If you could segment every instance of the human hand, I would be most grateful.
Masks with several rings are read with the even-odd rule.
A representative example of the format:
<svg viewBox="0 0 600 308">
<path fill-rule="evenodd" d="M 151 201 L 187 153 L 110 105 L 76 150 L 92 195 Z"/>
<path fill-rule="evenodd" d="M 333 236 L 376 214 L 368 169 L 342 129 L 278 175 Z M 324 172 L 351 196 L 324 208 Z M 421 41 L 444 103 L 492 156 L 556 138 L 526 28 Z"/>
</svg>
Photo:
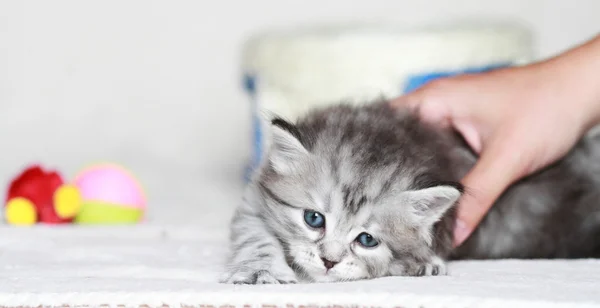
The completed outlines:
<svg viewBox="0 0 600 308">
<path fill-rule="evenodd" d="M 600 97 L 589 90 L 597 78 L 591 78 L 591 83 L 581 82 L 583 71 L 577 70 L 574 61 L 552 61 L 521 67 L 504 69 L 476 75 L 465 75 L 432 81 L 414 92 L 393 101 L 392 105 L 416 107 L 422 120 L 457 130 L 479 156 L 477 163 L 462 180 L 467 192 L 458 205 L 457 221 L 454 233 L 455 246 L 459 246 L 471 233 L 505 189 L 514 182 L 554 162 L 564 156 L 590 127 L 597 121 Z"/>
</svg>

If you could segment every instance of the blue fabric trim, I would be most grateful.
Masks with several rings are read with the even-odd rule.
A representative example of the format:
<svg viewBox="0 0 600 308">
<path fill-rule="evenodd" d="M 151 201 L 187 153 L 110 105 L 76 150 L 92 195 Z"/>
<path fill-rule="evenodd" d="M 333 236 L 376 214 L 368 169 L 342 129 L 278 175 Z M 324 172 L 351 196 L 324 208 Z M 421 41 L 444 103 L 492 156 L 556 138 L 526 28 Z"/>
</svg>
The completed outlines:
<svg viewBox="0 0 600 308">
<path fill-rule="evenodd" d="M 245 74 L 243 78 L 243 86 L 245 91 L 250 97 L 251 103 L 252 119 L 253 141 L 253 146 L 252 159 L 246 171 L 246 181 L 250 178 L 253 171 L 259 164 L 261 159 L 262 151 L 262 143 L 263 139 L 257 100 L 256 95 L 256 83 L 257 79 L 255 75 L 251 74 Z"/>
</svg>

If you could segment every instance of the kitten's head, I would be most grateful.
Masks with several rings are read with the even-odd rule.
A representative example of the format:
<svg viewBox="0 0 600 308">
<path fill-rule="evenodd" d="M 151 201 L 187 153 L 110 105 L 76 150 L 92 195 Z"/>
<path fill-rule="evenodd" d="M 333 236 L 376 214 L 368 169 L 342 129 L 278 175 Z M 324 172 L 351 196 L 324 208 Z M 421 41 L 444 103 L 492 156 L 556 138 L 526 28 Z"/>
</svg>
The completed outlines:
<svg viewBox="0 0 600 308">
<path fill-rule="evenodd" d="M 460 196 L 460 185 L 453 182 L 451 172 L 447 171 L 445 156 L 437 152 L 444 149 L 438 135 L 407 115 L 385 113 L 390 111 L 382 106 L 365 107 L 338 107 L 314 113 L 295 125 L 280 119 L 273 120 L 271 127 L 271 145 L 262 172 L 257 181 L 265 206 L 265 221 L 283 244 L 289 264 L 305 279 L 318 282 L 346 281 L 404 274 L 403 262 L 411 258 L 425 258 L 431 255 L 440 235 L 434 227 Z"/>
</svg>

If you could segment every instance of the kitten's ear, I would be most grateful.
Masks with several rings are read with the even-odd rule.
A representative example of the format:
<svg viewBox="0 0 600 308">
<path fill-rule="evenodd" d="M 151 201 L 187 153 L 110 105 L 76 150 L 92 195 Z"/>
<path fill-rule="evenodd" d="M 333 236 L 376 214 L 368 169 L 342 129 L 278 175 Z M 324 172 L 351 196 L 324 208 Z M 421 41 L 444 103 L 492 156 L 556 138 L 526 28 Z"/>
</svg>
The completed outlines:
<svg viewBox="0 0 600 308">
<path fill-rule="evenodd" d="M 408 191 L 403 193 L 403 200 L 408 206 L 408 213 L 405 213 L 410 223 L 429 229 L 455 204 L 461 195 L 461 190 L 455 187 L 448 185 L 441 185 L 433 187 L 418 190 Z"/>
<path fill-rule="evenodd" d="M 309 153 L 300 141 L 300 134 L 296 127 L 292 124 L 284 120 L 276 118 L 271 121 L 271 134 L 272 138 L 271 151 L 269 155 L 269 160 L 276 172 L 285 174 L 293 170 L 301 160 L 303 158 Z"/>
</svg>

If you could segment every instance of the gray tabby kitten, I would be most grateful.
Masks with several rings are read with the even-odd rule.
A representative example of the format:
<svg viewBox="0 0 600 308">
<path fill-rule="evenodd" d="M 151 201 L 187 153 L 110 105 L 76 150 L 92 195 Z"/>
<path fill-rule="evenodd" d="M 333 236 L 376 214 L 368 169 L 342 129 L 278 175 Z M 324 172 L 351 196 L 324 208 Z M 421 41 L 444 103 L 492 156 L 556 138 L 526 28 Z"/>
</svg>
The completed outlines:
<svg viewBox="0 0 600 308">
<path fill-rule="evenodd" d="M 255 284 L 276 283 L 348 281 L 394 275 L 411 276 L 446 275 L 445 259 L 532 258 L 565 258 L 596 257 L 600 254 L 600 139 L 584 138 L 566 158 L 550 167 L 515 184 L 497 202 L 476 231 L 459 249 L 452 251 L 452 234 L 455 216 L 454 206 L 464 190 L 458 182 L 474 164 L 477 158 L 455 133 L 426 125 L 409 111 L 393 109 L 385 101 L 358 107 L 340 105 L 314 111 L 293 124 L 280 119 L 273 119 L 271 145 L 265 160 L 248 187 L 246 194 L 231 223 L 232 253 L 222 282 Z"/>
</svg>

